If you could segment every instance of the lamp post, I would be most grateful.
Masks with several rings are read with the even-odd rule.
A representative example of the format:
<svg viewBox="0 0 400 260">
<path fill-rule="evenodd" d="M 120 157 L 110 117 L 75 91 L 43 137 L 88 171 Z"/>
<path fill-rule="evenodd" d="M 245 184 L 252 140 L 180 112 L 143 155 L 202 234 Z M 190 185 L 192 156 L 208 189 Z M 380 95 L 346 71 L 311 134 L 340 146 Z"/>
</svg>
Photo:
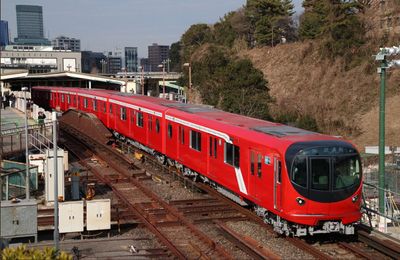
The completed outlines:
<svg viewBox="0 0 400 260">
<path fill-rule="evenodd" d="M 380 67 L 378 68 L 378 72 L 380 75 L 380 91 L 379 114 L 379 213 L 385 214 L 385 175 L 385 99 L 386 77 L 386 71 L 391 67 L 400 67 L 400 60 L 387 61 L 388 56 L 396 55 L 400 55 L 400 47 L 395 46 L 388 48 L 380 48 L 379 53 L 375 56 L 375 60 L 380 62 Z"/>
<path fill-rule="evenodd" d="M 28 137 L 28 128 L 27 109 L 27 104 L 26 93 L 28 90 L 28 88 L 26 87 L 22 87 L 21 90 L 23 91 L 24 95 L 24 111 L 25 131 L 25 147 L 26 167 L 26 174 L 25 178 L 26 192 L 26 200 L 29 200 L 30 198 L 30 187 L 29 168 L 29 156 Z"/>
<path fill-rule="evenodd" d="M 167 72 L 170 73 L 170 64 L 171 60 L 169 58 L 165 60 L 165 63 L 167 63 Z"/>
<path fill-rule="evenodd" d="M 163 80 L 163 98 L 167 98 L 165 96 L 166 92 L 165 94 L 165 64 L 164 66 L 165 61 L 163 61 L 163 64 L 158 65 L 158 67 L 164 69 L 162 70 Z"/>
<path fill-rule="evenodd" d="M 188 67 L 189 82 L 188 89 L 188 94 L 189 96 L 189 92 L 192 86 L 192 74 L 191 76 L 192 70 L 191 64 L 190 62 L 188 63 L 184 63 L 183 65 L 184 67 Z"/>
<path fill-rule="evenodd" d="M 139 68 L 141 72 L 141 89 L 142 95 L 145 95 L 144 90 L 144 66 L 139 66 Z"/>
</svg>

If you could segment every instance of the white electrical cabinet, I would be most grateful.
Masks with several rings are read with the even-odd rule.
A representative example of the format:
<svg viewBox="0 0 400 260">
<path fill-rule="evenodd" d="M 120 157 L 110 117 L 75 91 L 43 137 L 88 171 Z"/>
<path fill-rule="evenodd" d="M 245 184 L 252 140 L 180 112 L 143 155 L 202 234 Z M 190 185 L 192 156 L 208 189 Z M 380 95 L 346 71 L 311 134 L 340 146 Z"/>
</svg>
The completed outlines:
<svg viewBox="0 0 400 260">
<path fill-rule="evenodd" d="M 46 150 L 46 156 L 45 179 L 45 187 L 46 201 L 49 202 L 53 202 L 54 200 L 54 175 L 55 177 L 54 170 L 54 154 L 53 150 Z M 57 154 L 57 162 L 58 184 L 58 197 L 62 197 L 65 198 L 64 187 L 64 150 L 62 149 L 58 149 Z"/>
<path fill-rule="evenodd" d="M 82 232 L 84 228 L 84 201 L 74 201 L 72 202 L 64 202 L 59 204 L 59 232 L 61 233 L 78 232 Z"/>
<path fill-rule="evenodd" d="M 86 227 L 88 231 L 97 230 L 103 230 L 110 229 L 111 227 L 111 213 L 110 211 L 111 203 L 109 199 L 102 199 L 100 200 L 96 200 L 86 201 Z"/>
<path fill-rule="evenodd" d="M 14 203 L 10 201 L 0 201 L 0 237 L 5 238 L 30 237 L 31 236 L 35 237 L 35 243 L 37 240 L 37 204 L 36 200 L 23 200 L 18 203 Z"/>
</svg>

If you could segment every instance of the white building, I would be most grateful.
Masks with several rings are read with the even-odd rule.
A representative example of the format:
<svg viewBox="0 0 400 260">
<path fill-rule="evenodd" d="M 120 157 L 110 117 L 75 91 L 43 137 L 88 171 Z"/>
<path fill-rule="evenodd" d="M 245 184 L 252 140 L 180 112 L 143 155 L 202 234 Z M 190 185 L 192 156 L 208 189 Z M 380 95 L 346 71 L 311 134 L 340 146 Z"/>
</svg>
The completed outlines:
<svg viewBox="0 0 400 260">
<path fill-rule="evenodd" d="M 3 72 L 20 70 L 22 69 L 27 70 L 31 73 L 43 73 L 67 71 L 74 72 L 81 72 L 81 52 L 74 52 L 67 50 L 57 50 L 51 46 L 37 46 L 15 45 L 8 45 L 1 52 L 0 67 Z"/>
<path fill-rule="evenodd" d="M 80 39 L 65 37 L 67 36 L 59 36 L 52 40 L 52 46 L 56 48 L 54 49 L 65 50 L 70 50 L 74 52 L 78 52 L 81 50 L 81 46 Z"/>
</svg>

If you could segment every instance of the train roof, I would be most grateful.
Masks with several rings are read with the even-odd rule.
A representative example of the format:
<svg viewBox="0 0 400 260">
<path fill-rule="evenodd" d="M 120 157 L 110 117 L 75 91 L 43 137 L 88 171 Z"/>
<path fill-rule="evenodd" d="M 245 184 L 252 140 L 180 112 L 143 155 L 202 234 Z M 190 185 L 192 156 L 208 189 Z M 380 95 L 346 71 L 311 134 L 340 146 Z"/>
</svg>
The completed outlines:
<svg viewBox="0 0 400 260">
<path fill-rule="evenodd" d="M 258 138 L 262 141 L 271 141 L 271 137 L 276 141 L 276 145 L 282 145 L 283 140 L 288 145 L 294 142 L 332 140 L 339 140 L 338 138 L 278 123 L 258 119 L 227 112 L 205 105 L 181 103 L 154 97 L 133 94 L 114 91 L 112 90 L 94 89 L 68 88 L 68 91 L 89 93 L 111 98 L 126 102 L 130 102 L 133 98 L 137 104 L 142 106 L 160 111 L 166 112 L 170 115 L 174 115 L 186 120 L 190 120 L 198 124 L 204 124 L 205 119 L 208 127 L 222 127 L 228 134 L 235 135 L 246 136 L 253 139 Z M 51 88 L 55 90 L 61 90 L 55 86 Z M 64 87 L 61 91 L 66 91 Z"/>
</svg>

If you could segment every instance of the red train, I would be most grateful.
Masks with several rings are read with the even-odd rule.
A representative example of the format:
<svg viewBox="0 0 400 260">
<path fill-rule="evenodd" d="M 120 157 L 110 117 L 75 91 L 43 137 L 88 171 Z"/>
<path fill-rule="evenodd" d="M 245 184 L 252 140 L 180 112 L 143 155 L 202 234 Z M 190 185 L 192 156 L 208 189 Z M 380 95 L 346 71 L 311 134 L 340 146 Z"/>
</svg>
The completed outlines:
<svg viewBox="0 0 400 260">
<path fill-rule="evenodd" d="M 354 223 L 360 220 L 362 177 L 360 157 L 358 152 L 352 144 L 341 139 L 288 126 L 229 113 L 205 106 L 186 104 L 155 98 L 111 91 L 56 87 L 33 87 L 32 96 L 35 103 L 48 109 L 57 109 L 64 111 L 73 108 L 96 115 L 117 136 L 157 156 L 160 161 L 174 165 L 187 175 L 208 183 L 227 196 L 241 204 L 253 207 L 257 213 L 274 226 L 277 232 L 288 235 L 301 236 L 311 234 L 336 232 L 346 234 L 354 234 Z"/>
</svg>

